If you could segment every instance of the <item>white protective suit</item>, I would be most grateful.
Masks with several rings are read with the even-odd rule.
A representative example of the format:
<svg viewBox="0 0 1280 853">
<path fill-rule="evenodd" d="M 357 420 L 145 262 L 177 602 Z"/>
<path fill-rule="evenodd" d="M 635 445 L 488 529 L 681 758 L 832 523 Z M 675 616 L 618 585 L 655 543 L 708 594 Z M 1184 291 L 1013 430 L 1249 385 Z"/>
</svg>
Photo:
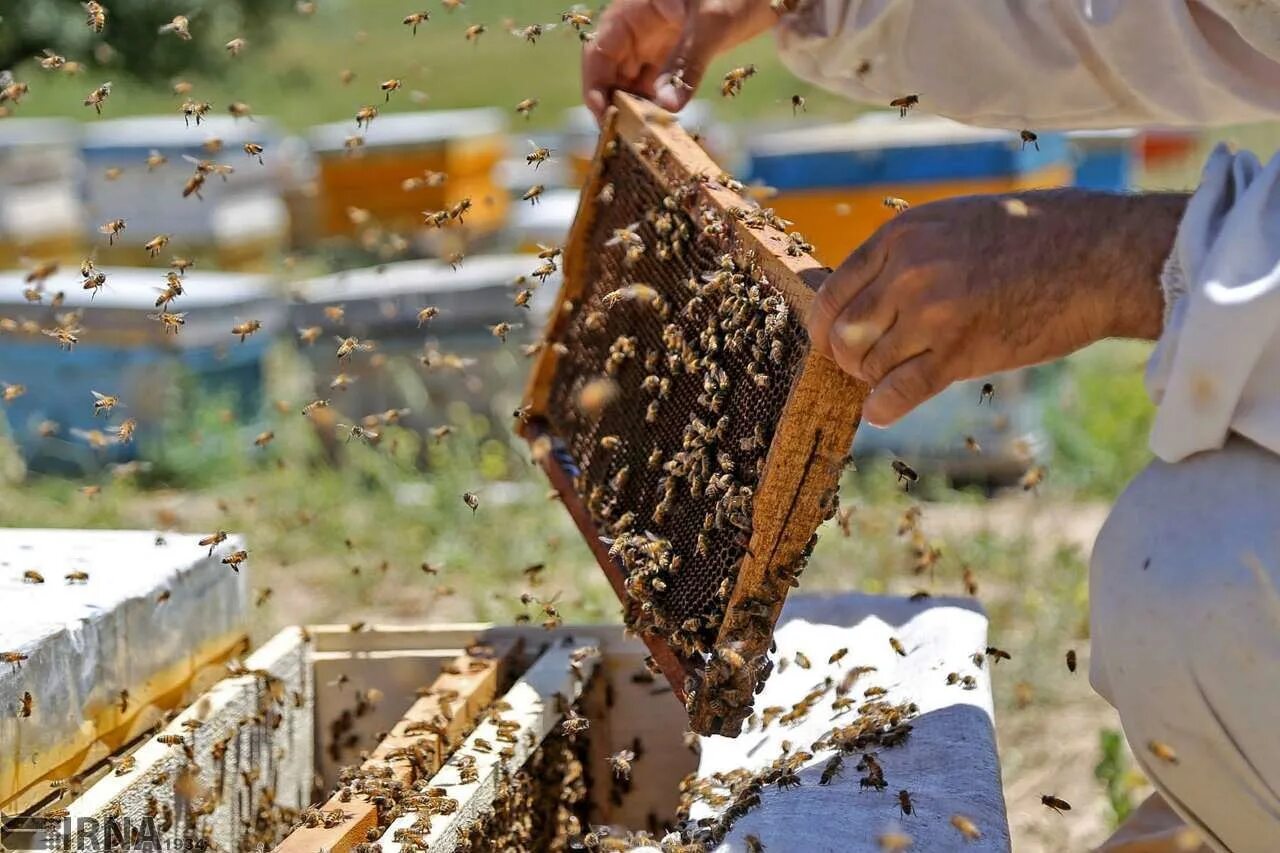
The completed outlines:
<svg viewBox="0 0 1280 853">
<path fill-rule="evenodd" d="M 1157 458 L 1120 497 L 1095 546 L 1091 567 L 1092 683 L 1117 709 L 1135 753 L 1159 791 L 1103 850 L 1132 852 L 1189 849 L 1168 803 L 1214 850 L 1280 851 L 1280 408 L 1280 156 L 1263 168 L 1252 154 L 1217 149 L 1187 209 L 1162 277 L 1167 307 L 1165 329 L 1148 369 L 1148 389 L 1159 407 L 1150 443 Z M 785 62 L 801 77 L 857 100 L 882 103 L 909 93 L 920 93 L 922 109 L 973 124 L 1017 129 L 1096 128 L 1142 125 L 1216 125 L 1280 118 L 1280 0 L 802 0 L 798 9 L 782 19 L 778 37 Z M 1155 757 L 1151 740 L 1174 747 L 1177 763 Z"/>
</svg>

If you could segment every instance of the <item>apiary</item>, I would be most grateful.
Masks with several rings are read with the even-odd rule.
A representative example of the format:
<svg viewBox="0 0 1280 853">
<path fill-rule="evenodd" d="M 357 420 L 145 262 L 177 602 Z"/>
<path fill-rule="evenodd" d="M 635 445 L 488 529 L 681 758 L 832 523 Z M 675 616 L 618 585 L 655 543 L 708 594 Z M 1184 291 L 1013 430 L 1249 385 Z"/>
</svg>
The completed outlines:
<svg viewBox="0 0 1280 853">
<path fill-rule="evenodd" d="M 166 286 L 165 269 L 95 267 L 93 274 L 103 276 L 99 289 L 85 290 L 78 269 L 67 266 L 32 284 L 24 272 L 0 272 L 0 381 L 15 387 L 3 410 L 14 439 L 31 463 L 39 467 L 90 470 L 107 460 L 134 457 L 137 443 L 120 440 L 114 429 L 131 417 L 139 438 L 161 422 L 168 406 L 182 405 L 175 395 L 155 393 L 156 389 L 169 387 L 166 381 L 187 373 L 206 394 L 230 393 L 234 409 L 245 419 L 255 414 L 261 401 L 263 359 L 272 337 L 283 325 L 286 313 L 271 277 L 190 269 L 182 278 L 181 310 L 158 306 Z M 106 417 L 95 412 L 93 391 L 120 397 L 126 405 Z M 22 294 L 33 287 L 44 287 L 43 299 L 62 292 L 63 303 L 57 310 L 27 300 Z M 258 325 L 243 337 L 232 330 L 245 323 Z M 159 317 L 167 311 L 178 325 L 166 325 Z M 58 389 L 58 394 L 36 394 L 39 388 Z"/>
<path fill-rule="evenodd" d="M 449 211 L 468 200 L 468 208 L 449 222 L 451 232 L 457 227 L 462 242 L 498 231 L 506 219 L 509 203 L 493 172 L 507 153 L 506 119 L 496 108 L 405 113 L 375 117 L 362 129 L 352 122 L 340 122 L 313 127 L 308 137 L 318 162 L 318 232 L 320 237 L 357 237 L 363 226 L 351 219 L 350 208 L 366 211 L 378 226 L 407 233 L 424 229 L 424 211 Z M 449 176 L 444 182 L 434 176 Z"/>
<path fill-rule="evenodd" d="M 797 584 L 819 523 L 836 512 L 838 478 L 846 463 L 865 389 L 810 347 L 802 324 L 815 287 L 825 274 L 803 243 L 747 198 L 667 112 L 621 93 L 607 121 L 565 256 L 565 282 L 526 394 L 524 433 L 624 605 L 630 626 L 643 638 L 701 734 L 736 734 L 750 711 L 752 696 L 769 675 L 770 632 L 787 591 Z"/>
<path fill-rule="evenodd" d="M 829 264 L 839 263 L 896 212 L 885 199 L 899 199 L 912 206 L 948 197 L 1072 185 L 1072 165 L 1063 135 L 1043 132 L 1034 141 L 1023 141 L 1018 133 L 970 127 L 941 118 L 876 112 L 847 123 L 804 127 L 752 135 L 746 142 L 746 179 L 763 183 L 777 191 L 768 204 L 816 246 L 816 254 Z"/>
<path fill-rule="evenodd" d="M 179 122 L 172 115 L 97 121 L 86 126 L 82 142 L 84 215 L 82 227 L 88 243 L 101 241 L 100 227 L 108 220 L 123 218 L 128 228 L 111 239 L 111 254 L 102 258 L 118 265 L 143 264 L 149 256 L 143 245 L 157 234 L 167 234 L 184 254 L 216 258 L 224 269 L 259 269 L 285 249 L 290 231 L 289 215 L 275 168 L 269 159 L 285 138 L 281 129 L 268 119 L 216 116 Z M 246 142 L 264 146 L 263 162 L 243 149 Z"/>
<path fill-rule="evenodd" d="M 278 853 L 505 850 L 523 851 L 640 850 L 748 851 L 753 838 L 776 850 L 876 851 L 887 834 L 908 835 L 920 849 L 1009 850 L 992 721 L 989 666 L 979 664 L 986 644 L 986 619 L 970 601 L 890 599 L 853 594 L 789 599 L 775 635 L 781 671 L 763 687 L 761 708 L 740 738 L 697 737 L 685 731 L 685 712 L 647 662 L 647 649 L 618 626 L 328 625 L 287 628 L 252 652 L 226 663 L 221 680 L 183 702 L 148 732 L 78 773 L 38 787 L 44 798 L 6 813 L 21 815 L 2 840 L 11 845 L 18 830 L 60 833 L 65 843 L 99 844 L 111 834 L 227 850 L 272 849 Z"/>
<path fill-rule="evenodd" d="M 10 119 L 0 122 L 0 267 L 16 265 L 22 258 L 71 260 L 83 245 L 81 200 L 78 185 L 81 178 L 79 151 L 80 128 L 75 122 L 57 119 Z"/>
<path fill-rule="evenodd" d="M 348 409 L 369 412 L 410 407 L 406 422 L 420 429 L 439 426 L 448 403 L 463 401 L 478 411 L 489 411 L 495 404 L 493 389 L 520 382 L 526 363 L 503 344 L 530 341 L 541 328 L 560 278 L 556 262 L 527 255 L 483 255 L 465 258 L 457 265 L 435 260 L 406 261 L 346 271 L 297 282 L 292 289 L 293 301 L 289 307 L 290 325 L 297 331 L 332 329 L 334 312 L 340 312 L 345 337 L 354 337 L 371 352 L 368 358 L 338 360 L 335 354 L 340 339 L 325 331 L 314 343 L 299 343 L 316 372 L 316 394 Z M 393 371 L 381 369 L 385 360 L 396 360 L 421 377 L 428 401 L 409 396 Z M 509 417 L 511 407 L 503 397 L 502 419 Z M 527 300 L 515 304 L 522 290 Z"/>
</svg>

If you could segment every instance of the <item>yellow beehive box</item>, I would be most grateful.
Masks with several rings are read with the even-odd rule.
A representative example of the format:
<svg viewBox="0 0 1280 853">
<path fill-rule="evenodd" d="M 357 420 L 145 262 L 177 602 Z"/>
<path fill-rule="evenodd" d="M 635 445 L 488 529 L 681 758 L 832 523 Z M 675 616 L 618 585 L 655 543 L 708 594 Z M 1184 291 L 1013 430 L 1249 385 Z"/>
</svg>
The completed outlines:
<svg viewBox="0 0 1280 853">
<path fill-rule="evenodd" d="M 355 236 L 360 228 L 348 214 L 351 207 L 368 211 L 379 226 L 401 231 L 423 228 L 422 212 L 445 209 L 468 197 L 473 203 L 462 224 L 469 234 L 488 234 L 504 224 L 509 204 L 505 191 L 497 184 L 493 170 L 507 154 L 506 119 L 496 108 L 467 110 L 429 111 L 377 117 L 363 133 L 348 121 L 313 127 L 309 138 L 318 162 L 317 226 L 320 237 Z M 415 181 L 433 172 L 447 175 L 445 182 L 434 185 L 428 180 L 406 189 L 406 181 Z M 353 148 L 346 143 L 350 137 L 363 137 L 363 143 Z"/>
<path fill-rule="evenodd" d="M 900 118 L 897 113 L 874 113 L 847 123 L 808 127 L 755 135 L 747 143 L 748 164 L 744 180 L 763 183 L 777 192 L 764 202 L 782 217 L 794 221 L 796 229 L 817 247 L 816 256 L 833 265 L 873 234 L 895 212 L 883 204 L 886 197 L 900 198 L 913 205 L 955 196 L 1071 185 L 1073 172 L 1066 141 L 1058 134 L 1041 134 L 1035 144 L 1024 144 L 1017 133 L 968 127 L 945 119 L 929 116 Z"/>
</svg>

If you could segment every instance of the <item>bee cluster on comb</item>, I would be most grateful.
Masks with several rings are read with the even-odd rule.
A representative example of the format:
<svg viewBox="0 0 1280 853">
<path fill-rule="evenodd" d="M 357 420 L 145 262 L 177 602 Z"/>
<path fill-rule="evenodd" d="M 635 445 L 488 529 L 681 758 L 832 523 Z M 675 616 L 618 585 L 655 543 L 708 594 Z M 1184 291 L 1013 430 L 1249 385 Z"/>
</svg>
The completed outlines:
<svg viewBox="0 0 1280 853">
<path fill-rule="evenodd" d="M 788 223 L 753 202 L 663 110 L 621 93 L 610 113 L 565 257 L 565 284 L 529 387 L 524 432 L 624 604 L 628 624 L 645 642 L 701 734 L 737 734 L 770 670 L 768 654 L 774 622 L 810 551 L 817 526 L 837 511 L 837 481 L 847 459 L 865 389 L 809 347 L 803 324 L 814 286 L 826 275 L 801 235 L 784 232 Z"/>
</svg>

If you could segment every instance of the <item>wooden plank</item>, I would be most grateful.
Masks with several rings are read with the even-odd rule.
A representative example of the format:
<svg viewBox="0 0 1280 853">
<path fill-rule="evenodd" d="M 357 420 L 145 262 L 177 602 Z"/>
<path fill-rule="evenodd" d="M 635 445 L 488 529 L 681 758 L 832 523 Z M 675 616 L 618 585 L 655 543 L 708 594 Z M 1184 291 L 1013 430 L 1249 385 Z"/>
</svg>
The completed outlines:
<svg viewBox="0 0 1280 853">
<path fill-rule="evenodd" d="M 283 630 L 244 662 L 248 674 L 225 678 L 166 726 L 160 736 L 180 739 L 181 743 L 167 744 L 155 737 L 134 753 L 132 770 L 105 777 L 68 806 L 67 827 L 80 827 L 82 820 L 95 820 L 101 834 L 108 825 L 140 827 L 150 814 L 164 844 L 179 850 L 185 839 L 205 836 L 221 850 L 241 850 L 275 842 L 268 829 L 260 836 L 250 831 L 259 808 L 297 809 L 305 806 L 310 795 L 313 739 L 312 688 L 305 638 L 297 628 Z M 103 837 L 80 839 L 93 849 L 103 849 Z"/>
<path fill-rule="evenodd" d="M 313 639 L 313 648 L 316 655 L 327 652 L 352 652 L 357 660 L 376 651 L 449 649 L 462 649 L 476 642 L 492 643 L 502 639 L 520 638 L 528 649 L 536 649 L 569 636 L 587 638 L 599 644 L 605 652 L 617 648 L 639 648 L 638 641 L 626 636 L 624 626 L 617 624 L 576 625 L 549 631 L 537 625 L 496 625 L 492 623 L 419 623 L 396 625 L 372 625 L 354 634 L 342 625 L 312 625 L 306 629 Z"/>
<path fill-rule="evenodd" d="M 860 418 L 866 386 L 842 371 L 832 360 L 815 353 L 809 353 L 793 385 L 766 459 L 766 466 L 753 503 L 751 543 L 738 568 L 737 577 L 717 639 L 716 648 L 733 648 L 748 662 L 767 656 L 772 632 L 788 591 L 799 582 L 793 578 L 808 542 L 829 511 L 838 491 L 840 476 Z M 736 734 L 741 722 L 721 718 L 719 697 L 722 685 L 715 680 L 718 674 L 732 676 L 728 670 L 708 666 L 702 687 L 697 693 L 690 712 L 693 728 L 701 733 Z M 743 718 L 751 709 L 747 707 L 734 709 Z M 758 613 L 756 604 L 767 604 L 767 613 Z"/>
<path fill-rule="evenodd" d="M 459 807 L 450 815 L 407 814 L 394 821 L 380 840 L 384 853 L 396 853 L 423 848 L 440 853 L 451 853 L 456 849 L 459 833 L 464 824 L 474 820 L 493 802 L 500 776 L 516 773 L 563 717 L 562 707 L 575 702 L 598 664 L 598 655 L 580 653 L 581 646 L 573 640 L 556 644 L 543 653 L 503 698 L 509 709 L 502 712 L 502 719 L 516 723 L 513 743 L 503 743 L 493 717 L 483 721 L 439 773 L 430 780 L 430 786 L 446 787 Z M 475 781 L 463 782 L 462 762 L 473 760 L 475 771 Z M 419 839 L 412 843 L 399 842 L 407 831 Z M 494 745 L 492 750 L 480 748 L 480 739 Z M 509 750 L 507 758 L 501 753 L 504 746 Z"/>
<path fill-rule="evenodd" d="M 394 778 L 406 784 L 437 772 L 451 750 L 474 725 L 475 721 L 496 695 L 518 652 L 519 642 L 507 641 L 495 646 L 474 647 L 470 652 L 458 655 L 435 679 L 428 690 L 414 702 L 361 766 L 368 771 L 388 770 Z M 275 853 L 314 853 L 317 849 L 333 853 L 347 853 L 357 844 L 366 840 L 369 831 L 378 825 L 376 805 L 364 798 L 350 797 L 345 802 L 340 794 L 334 794 L 321 808 L 322 812 L 342 812 L 346 818 L 332 827 L 298 827 L 275 849 Z M 420 730 L 423 724 L 443 725 L 443 732 L 437 734 Z M 404 759 L 406 752 L 421 756 L 422 765 Z"/>
<path fill-rule="evenodd" d="M 372 749 L 409 707 L 417 690 L 431 683 L 446 665 L 463 652 L 461 645 L 453 648 L 364 652 L 313 652 L 313 674 L 317 686 L 315 707 L 316 727 L 316 774 L 320 791 L 332 790 L 336 785 L 341 767 L 360 763 L 361 752 Z"/>
</svg>

